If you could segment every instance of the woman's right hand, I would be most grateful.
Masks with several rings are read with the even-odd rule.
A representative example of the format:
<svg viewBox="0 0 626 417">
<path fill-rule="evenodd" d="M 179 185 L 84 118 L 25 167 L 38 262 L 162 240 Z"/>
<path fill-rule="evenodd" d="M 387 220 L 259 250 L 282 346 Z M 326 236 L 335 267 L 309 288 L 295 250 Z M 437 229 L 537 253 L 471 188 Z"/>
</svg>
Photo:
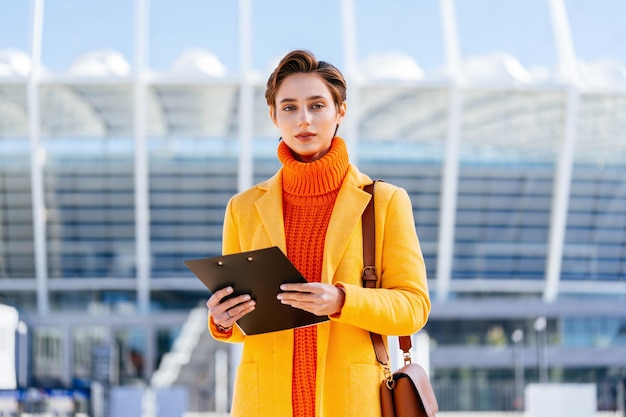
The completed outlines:
<svg viewBox="0 0 626 417">
<path fill-rule="evenodd" d="M 233 293 L 233 288 L 230 286 L 217 291 L 211 295 L 206 304 L 209 311 L 209 315 L 217 326 L 224 328 L 231 328 L 235 322 L 255 309 L 256 302 L 252 300 L 249 294 L 245 294 L 224 300 L 223 299 Z"/>
</svg>

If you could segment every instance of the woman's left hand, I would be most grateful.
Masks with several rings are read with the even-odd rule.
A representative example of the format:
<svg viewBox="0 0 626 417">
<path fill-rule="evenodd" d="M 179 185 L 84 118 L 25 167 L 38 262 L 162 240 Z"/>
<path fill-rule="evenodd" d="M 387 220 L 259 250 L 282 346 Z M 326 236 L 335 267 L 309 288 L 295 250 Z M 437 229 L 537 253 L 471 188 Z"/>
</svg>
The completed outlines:
<svg viewBox="0 0 626 417">
<path fill-rule="evenodd" d="M 345 294 L 342 288 L 330 284 L 318 283 L 294 283 L 292 284 L 282 284 L 280 288 L 283 292 L 279 293 L 277 297 L 282 303 L 304 310 L 319 316 L 330 315 L 336 314 L 340 312 L 345 300 Z"/>
</svg>

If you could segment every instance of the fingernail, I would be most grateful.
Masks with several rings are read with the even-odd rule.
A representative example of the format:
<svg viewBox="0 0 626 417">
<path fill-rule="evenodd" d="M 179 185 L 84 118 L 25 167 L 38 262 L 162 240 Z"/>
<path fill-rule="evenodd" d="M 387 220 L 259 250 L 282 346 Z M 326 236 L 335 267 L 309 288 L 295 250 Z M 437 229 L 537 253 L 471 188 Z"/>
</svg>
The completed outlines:
<svg viewBox="0 0 626 417">
<path fill-rule="evenodd" d="M 247 295 L 247 294 L 243 296 L 243 300 L 245 301 L 250 300 L 250 295 Z"/>
</svg>

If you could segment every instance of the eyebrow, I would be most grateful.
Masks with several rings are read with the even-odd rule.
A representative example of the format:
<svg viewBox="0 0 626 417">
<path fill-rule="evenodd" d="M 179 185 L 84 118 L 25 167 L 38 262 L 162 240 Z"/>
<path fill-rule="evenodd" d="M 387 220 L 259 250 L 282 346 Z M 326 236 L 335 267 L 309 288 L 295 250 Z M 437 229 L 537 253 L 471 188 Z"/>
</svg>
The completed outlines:
<svg viewBox="0 0 626 417">
<path fill-rule="evenodd" d="M 306 101 L 313 101 L 322 99 L 324 100 L 328 100 L 328 98 L 322 95 L 315 95 L 313 96 L 307 97 Z M 281 100 L 280 103 L 293 102 L 297 101 L 297 99 L 293 98 L 285 98 Z"/>
</svg>

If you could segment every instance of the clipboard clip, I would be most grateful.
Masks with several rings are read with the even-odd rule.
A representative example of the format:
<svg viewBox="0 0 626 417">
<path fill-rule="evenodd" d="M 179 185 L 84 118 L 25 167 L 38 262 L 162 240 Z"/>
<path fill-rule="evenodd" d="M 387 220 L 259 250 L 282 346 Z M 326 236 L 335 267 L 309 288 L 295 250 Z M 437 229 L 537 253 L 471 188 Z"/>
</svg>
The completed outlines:
<svg viewBox="0 0 626 417">
<path fill-rule="evenodd" d="M 248 256 L 247 259 L 247 261 L 251 262 L 255 259 L 251 256 Z M 224 264 L 224 262 L 220 260 L 221 261 L 217 261 L 217 265 L 219 266 L 223 266 Z"/>
</svg>

